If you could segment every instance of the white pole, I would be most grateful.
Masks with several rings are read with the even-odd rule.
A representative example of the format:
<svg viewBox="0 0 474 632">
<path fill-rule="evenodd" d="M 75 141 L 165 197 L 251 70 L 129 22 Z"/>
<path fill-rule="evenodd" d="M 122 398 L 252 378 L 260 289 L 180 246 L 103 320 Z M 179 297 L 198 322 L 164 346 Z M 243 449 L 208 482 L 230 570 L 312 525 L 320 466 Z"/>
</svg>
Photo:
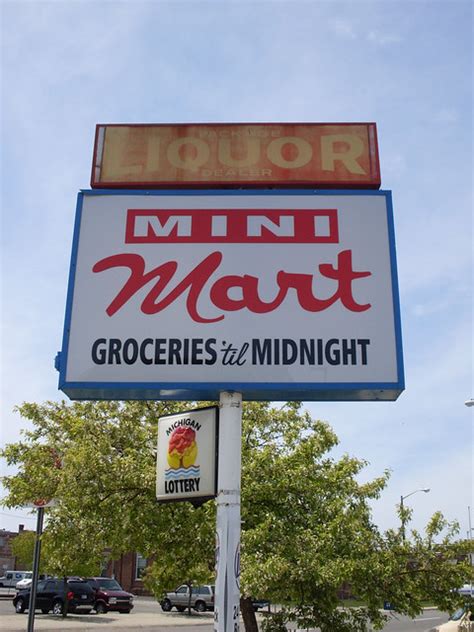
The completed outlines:
<svg viewBox="0 0 474 632">
<path fill-rule="evenodd" d="M 216 535 L 216 566 L 217 572 L 214 617 L 214 631 L 219 632 L 239 632 L 240 592 L 240 495 L 241 461 L 242 403 L 242 393 L 221 392 L 220 397 L 218 472 Z"/>
</svg>

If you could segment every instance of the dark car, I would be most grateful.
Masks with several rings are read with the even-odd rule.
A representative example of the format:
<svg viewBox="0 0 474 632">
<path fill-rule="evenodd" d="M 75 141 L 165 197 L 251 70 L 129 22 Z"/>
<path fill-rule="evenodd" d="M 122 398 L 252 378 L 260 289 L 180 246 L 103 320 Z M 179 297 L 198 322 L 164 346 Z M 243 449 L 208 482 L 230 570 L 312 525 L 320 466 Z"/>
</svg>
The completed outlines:
<svg viewBox="0 0 474 632">
<path fill-rule="evenodd" d="M 56 615 L 62 615 L 64 606 L 67 601 L 67 611 L 71 613 L 85 613 L 89 612 L 94 608 L 95 600 L 95 594 L 92 588 L 85 580 L 68 578 L 65 583 L 64 579 L 50 578 L 49 579 L 38 582 L 37 587 L 35 609 L 39 609 L 45 614 L 51 611 Z M 30 587 L 17 592 L 13 600 L 13 604 L 17 613 L 22 613 L 29 609 L 31 592 Z"/>
<path fill-rule="evenodd" d="M 133 608 L 133 595 L 123 590 L 119 583 L 114 579 L 107 577 L 93 577 L 86 580 L 95 592 L 95 603 L 94 608 L 98 614 L 105 613 L 109 611 L 117 611 L 123 613 L 130 613 Z"/>
</svg>

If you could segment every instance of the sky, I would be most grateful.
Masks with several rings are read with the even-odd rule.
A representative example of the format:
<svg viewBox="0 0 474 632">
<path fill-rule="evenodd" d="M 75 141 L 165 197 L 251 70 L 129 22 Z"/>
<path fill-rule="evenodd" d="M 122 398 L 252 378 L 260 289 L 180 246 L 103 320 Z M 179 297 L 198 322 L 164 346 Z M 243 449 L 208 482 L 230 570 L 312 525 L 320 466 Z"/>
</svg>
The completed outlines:
<svg viewBox="0 0 474 632">
<path fill-rule="evenodd" d="M 396 508 L 402 494 L 413 511 L 413 527 L 421 530 L 435 511 L 441 510 L 447 519 L 459 521 L 463 537 L 469 530 L 469 507 L 473 507 L 473 409 L 463 403 L 474 396 L 473 374 L 472 145 L 472 3 L 468 1 L 252 1 L 50 1 L 2 0 L 1 5 L 2 31 L 1 88 L 1 291 L 1 445 L 17 441 L 27 422 L 12 411 L 16 404 L 66 398 L 58 389 L 54 358 L 61 345 L 77 191 L 89 188 L 95 125 L 99 123 L 252 122 L 377 122 L 382 188 L 393 192 L 406 388 L 396 402 L 306 402 L 303 407 L 332 426 L 341 441 L 334 456 L 347 452 L 368 462 L 361 478 L 369 480 L 390 469 L 391 477 L 382 497 L 373 504 L 373 520 L 383 529 L 399 526 Z M 0 527 L 17 531 L 19 523 L 34 529 L 35 517 L 24 510 L 0 508 Z"/>
</svg>

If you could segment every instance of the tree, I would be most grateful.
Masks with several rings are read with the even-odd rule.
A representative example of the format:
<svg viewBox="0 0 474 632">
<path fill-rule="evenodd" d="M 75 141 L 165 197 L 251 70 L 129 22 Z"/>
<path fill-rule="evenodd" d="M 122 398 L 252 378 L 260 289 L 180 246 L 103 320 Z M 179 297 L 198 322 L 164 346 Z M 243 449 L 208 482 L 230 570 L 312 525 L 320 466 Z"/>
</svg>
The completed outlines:
<svg viewBox="0 0 474 632">
<path fill-rule="evenodd" d="M 241 608 L 247 632 L 257 629 L 249 597 L 265 598 L 284 605 L 281 613 L 265 621 L 267 629 L 277 629 L 292 618 L 298 627 L 318 627 L 324 632 L 365 632 L 370 621 L 377 629 L 384 621 L 379 609 L 386 599 L 400 612 L 413 615 L 421 610 L 422 600 L 428 596 L 443 609 L 454 609 L 460 598 L 450 590 L 467 581 L 470 566 L 450 563 L 468 546 L 455 541 L 456 525 L 448 525 L 437 513 L 423 535 L 414 533 L 404 541 L 399 530 L 381 533 L 372 522 L 369 501 L 379 498 L 388 480 L 388 472 L 365 484 L 358 481 L 366 462 L 347 455 L 337 460 L 330 455 L 338 439 L 326 423 L 314 420 L 294 402 L 278 408 L 264 402 L 243 405 L 242 470 Z M 155 499 L 155 446 L 158 417 L 192 407 L 189 403 L 165 402 L 100 402 L 25 404 L 18 411 L 34 424 L 20 442 L 7 446 L 3 453 L 9 464 L 18 467 L 18 474 L 4 478 L 7 506 L 20 506 L 33 497 L 57 498 L 58 505 L 50 509 L 44 537 L 53 572 L 98 572 L 106 549 L 114 557 L 133 549 L 155 560 L 144 579 L 157 596 L 180 583 L 207 582 L 213 580 L 215 507 L 211 501 L 196 509 L 189 502 L 158 505 Z M 338 591 L 345 581 L 361 599 L 360 609 L 339 609 Z M 51 455 L 61 459 L 62 468 L 52 466 Z"/>
<path fill-rule="evenodd" d="M 191 504 L 186 502 L 167 506 L 164 510 L 168 524 L 161 529 L 158 535 L 158 541 L 153 548 L 153 556 L 157 560 L 148 570 L 145 580 L 147 587 L 152 590 L 155 595 L 159 597 L 166 591 L 181 584 L 186 584 L 189 589 L 188 614 L 191 614 L 192 585 L 212 583 L 214 578 L 215 503 L 207 503 L 198 508 L 194 508 Z"/>
<path fill-rule="evenodd" d="M 20 566 L 30 570 L 32 569 L 34 554 L 34 549 L 36 536 L 33 531 L 24 531 L 18 534 L 11 542 L 11 548 L 13 554 Z"/>
<path fill-rule="evenodd" d="M 438 513 L 428 526 L 425 538 L 415 532 L 414 539 L 404 543 L 400 531 L 381 534 L 372 522 L 368 501 L 379 497 L 388 480 L 388 473 L 363 485 L 357 480 L 366 463 L 346 455 L 337 462 L 328 455 L 337 443 L 337 438 L 328 425 L 299 412 L 299 404 L 289 404 L 277 415 L 251 403 L 244 425 L 243 450 L 243 518 L 245 529 L 242 539 L 242 582 L 249 594 L 258 594 L 287 605 L 280 619 L 284 622 L 295 618 L 298 628 L 318 627 L 324 632 L 365 630 L 369 619 L 376 627 L 384 622 L 379 609 L 385 600 L 395 604 L 398 611 L 412 616 L 421 611 L 423 599 L 430 596 L 444 609 L 454 608 L 452 588 L 462 584 L 469 571 L 466 565 L 453 566 L 451 562 L 462 546 L 453 543 L 456 525 L 448 525 Z M 365 609 L 339 610 L 338 589 L 347 581 L 365 605 Z M 444 529 L 448 529 L 446 536 L 435 544 Z"/>
</svg>

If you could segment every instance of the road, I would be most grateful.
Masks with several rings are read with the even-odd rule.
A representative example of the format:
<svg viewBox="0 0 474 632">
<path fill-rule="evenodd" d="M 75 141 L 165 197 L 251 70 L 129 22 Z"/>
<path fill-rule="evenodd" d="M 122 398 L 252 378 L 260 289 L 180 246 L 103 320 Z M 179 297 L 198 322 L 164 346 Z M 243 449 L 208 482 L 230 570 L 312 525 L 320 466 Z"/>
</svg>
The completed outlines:
<svg viewBox="0 0 474 632">
<path fill-rule="evenodd" d="M 131 614 L 108 613 L 103 615 L 70 615 L 65 619 L 37 612 L 35 616 L 35 629 L 39 632 L 92 632 L 99 629 L 103 632 L 130 632 L 134 631 L 147 632 L 213 632 L 213 613 L 194 613 L 191 617 L 173 611 L 169 613 L 163 613 L 158 603 L 153 598 L 137 597 L 135 601 L 135 607 Z M 436 610 L 429 609 L 414 620 L 398 615 L 392 614 L 389 623 L 384 627 L 384 632 L 426 632 L 436 625 L 447 621 L 448 616 Z M 0 631 L 9 632 L 26 632 L 28 615 L 15 613 L 11 600 L 12 592 L 9 598 L 0 599 Z M 240 630 L 244 632 L 243 623 Z M 289 626 L 289 630 L 295 629 Z"/>
<path fill-rule="evenodd" d="M 445 613 L 442 613 L 434 609 L 424 610 L 424 613 L 415 619 L 393 613 L 390 613 L 390 620 L 383 629 L 383 632 L 428 632 L 433 626 L 438 625 L 447 621 L 449 616 Z M 307 632 L 301 630 L 300 632 Z"/>
<path fill-rule="evenodd" d="M 433 609 L 426 610 L 425 612 L 414 620 L 404 616 L 392 614 L 391 619 L 387 625 L 383 628 L 384 632 L 427 632 L 434 626 L 448 621 L 448 615 Z"/>
</svg>

